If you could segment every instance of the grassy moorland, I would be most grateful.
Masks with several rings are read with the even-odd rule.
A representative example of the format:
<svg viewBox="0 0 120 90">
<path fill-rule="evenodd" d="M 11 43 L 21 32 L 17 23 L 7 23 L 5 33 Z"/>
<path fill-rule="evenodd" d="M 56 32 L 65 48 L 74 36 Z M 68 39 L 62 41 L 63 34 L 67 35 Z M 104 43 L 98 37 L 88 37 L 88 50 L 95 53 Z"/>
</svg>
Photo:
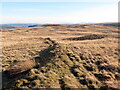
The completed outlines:
<svg viewBox="0 0 120 90">
<path fill-rule="evenodd" d="M 86 24 L 78 25 L 80 24 L 76 25 L 38 25 L 27 27 L 11 29 L 3 29 L 2 32 L 2 40 L 3 44 L 2 55 L 2 60 L 3 82 L 3 89 L 7 88 L 12 89 L 19 88 L 24 89 L 24 88 L 28 89 L 39 88 L 62 88 L 60 89 L 69 88 L 85 88 L 90 89 L 97 88 L 104 89 L 109 88 L 113 89 L 117 88 L 118 89 L 120 77 L 120 68 L 118 65 L 119 57 L 119 53 L 120 49 L 118 47 L 119 32 L 117 27 L 108 25 L 90 24 Z"/>
</svg>

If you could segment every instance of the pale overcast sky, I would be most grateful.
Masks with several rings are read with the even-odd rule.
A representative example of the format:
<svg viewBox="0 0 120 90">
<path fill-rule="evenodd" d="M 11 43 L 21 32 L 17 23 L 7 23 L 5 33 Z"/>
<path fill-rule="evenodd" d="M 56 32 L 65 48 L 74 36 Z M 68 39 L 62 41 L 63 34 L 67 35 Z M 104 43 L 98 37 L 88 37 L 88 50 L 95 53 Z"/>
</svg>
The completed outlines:
<svg viewBox="0 0 120 90">
<path fill-rule="evenodd" d="M 2 23 L 38 23 L 42 24 L 47 23 L 76 23 L 99 22 L 117 22 L 118 20 L 118 0 L 57 0 L 57 2 L 54 0 L 44 0 L 44 3 L 43 0 L 34 0 L 34 3 L 33 0 L 26 0 L 26 2 L 23 2 L 23 0 L 2 0 L 2 2 L 0 4 L 2 4 L 0 17 L 2 17 Z"/>
</svg>

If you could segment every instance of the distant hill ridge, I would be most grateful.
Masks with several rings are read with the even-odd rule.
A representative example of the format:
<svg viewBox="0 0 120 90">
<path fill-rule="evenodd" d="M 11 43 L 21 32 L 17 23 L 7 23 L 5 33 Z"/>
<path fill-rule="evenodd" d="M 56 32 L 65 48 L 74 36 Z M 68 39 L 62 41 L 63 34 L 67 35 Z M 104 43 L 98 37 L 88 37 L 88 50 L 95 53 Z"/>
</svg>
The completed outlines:
<svg viewBox="0 0 120 90">
<path fill-rule="evenodd" d="M 0 29 L 10 29 L 14 28 L 27 27 L 38 27 L 42 26 L 46 27 L 53 26 L 57 26 L 66 25 L 70 25 L 68 24 L 31 24 L 27 23 L 29 24 L 0 24 Z M 80 24 L 71 24 L 74 25 L 86 25 L 91 24 L 98 25 L 111 26 L 116 27 L 120 27 L 120 23 L 116 23 L 118 22 L 114 23 L 94 23 Z"/>
<path fill-rule="evenodd" d="M 61 24 L 45 24 L 41 25 L 31 25 L 27 27 L 31 27 L 42 26 L 48 27 L 49 26 L 61 26 Z"/>
<path fill-rule="evenodd" d="M 2 29 L 9 29 L 14 28 L 18 28 L 19 26 L 8 25 L 6 24 L 1 24 L 0 27 Z"/>
<path fill-rule="evenodd" d="M 102 25 L 109 26 L 120 27 L 120 23 L 102 23 L 100 24 L 96 24 L 98 25 Z"/>
<path fill-rule="evenodd" d="M 111 26 L 116 27 L 120 27 L 120 23 L 116 23 L 118 22 L 114 23 L 92 23 L 80 24 L 45 24 L 39 25 L 41 24 L 31 25 L 27 27 L 34 27 L 45 26 L 43 27 L 55 26 L 68 25 L 90 25 L 91 24 L 98 25 Z"/>
<path fill-rule="evenodd" d="M 36 25 L 34 24 L 0 24 L 0 28 L 3 29 L 8 29 L 17 28 L 24 27 L 28 27 L 30 25 Z"/>
</svg>

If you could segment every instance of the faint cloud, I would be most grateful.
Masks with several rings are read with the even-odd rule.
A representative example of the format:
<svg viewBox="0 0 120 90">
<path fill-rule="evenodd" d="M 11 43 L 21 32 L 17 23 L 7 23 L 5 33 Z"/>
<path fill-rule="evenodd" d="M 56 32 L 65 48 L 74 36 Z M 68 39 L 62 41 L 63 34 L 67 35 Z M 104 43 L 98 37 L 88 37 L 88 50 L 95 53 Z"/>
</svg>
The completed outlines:
<svg viewBox="0 0 120 90">
<path fill-rule="evenodd" d="M 43 16 L 27 17 L 17 17 L 11 16 L 13 17 L 9 16 L 2 16 L 2 23 L 43 23 L 41 24 L 46 23 L 74 23 L 89 22 L 117 22 L 118 20 L 118 9 L 117 5 L 109 5 L 107 6 L 96 8 L 86 11 L 76 13 L 72 13 L 69 15 L 66 14 L 65 16 Z"/>
</svg>

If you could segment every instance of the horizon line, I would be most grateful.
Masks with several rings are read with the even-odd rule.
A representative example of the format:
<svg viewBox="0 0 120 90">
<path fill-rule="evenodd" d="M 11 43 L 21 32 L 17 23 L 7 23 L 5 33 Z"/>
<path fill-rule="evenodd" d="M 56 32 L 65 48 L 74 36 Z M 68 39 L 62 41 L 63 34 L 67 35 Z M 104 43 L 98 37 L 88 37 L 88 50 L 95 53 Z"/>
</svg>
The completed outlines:
<svg viewBox="0 0 120 90">
<path fill-rule="evenodd" d="M 47 22 L 45 23 L 45 22 L 44 23 L 38 23 L 36 22 L 36 23 L 27 23 L 27 22 L 23 22 L 23 23 L 20 22 L 20 23 L 19 22 L 16 22 L 16 23 L 0 23 L 0 24 L 72 24 L 71 22 L 63 22 L 63 23 L 48 23 Z M 95 22 L 80 22 L 75 24 L 80 24 L 80 23 L 95 23 Z M 74 23 L 73 24 L 74 24 Z"/>
</svg>

